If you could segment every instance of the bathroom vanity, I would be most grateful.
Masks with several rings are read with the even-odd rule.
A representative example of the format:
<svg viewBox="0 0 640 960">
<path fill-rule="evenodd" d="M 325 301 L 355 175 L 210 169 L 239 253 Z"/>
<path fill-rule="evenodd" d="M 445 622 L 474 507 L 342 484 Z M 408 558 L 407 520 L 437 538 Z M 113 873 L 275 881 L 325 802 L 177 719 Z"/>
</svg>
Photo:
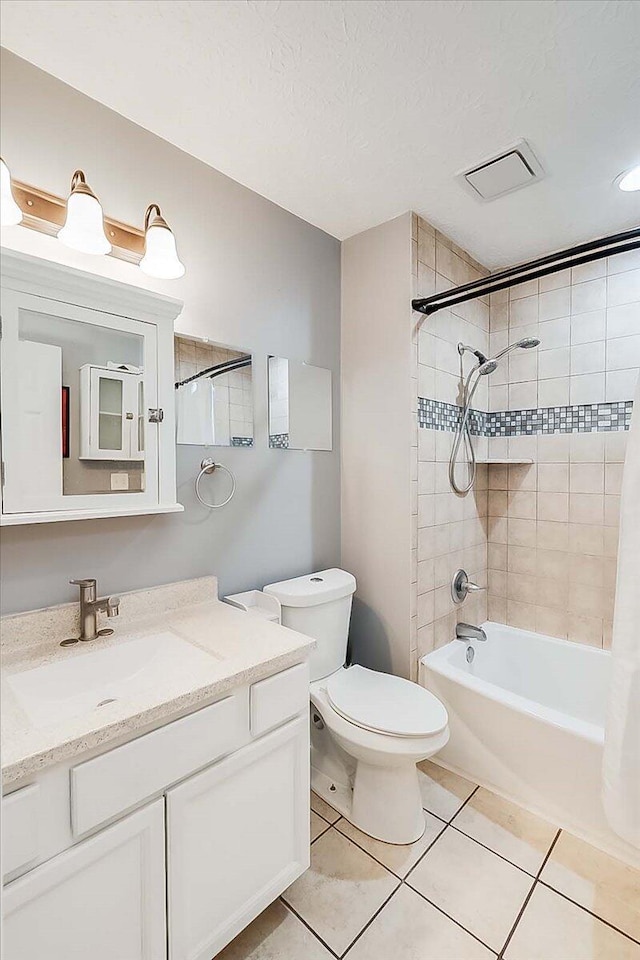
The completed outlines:
<svg viewBox="0 0 640 960">
<path fill-rule="evenodd" d="M 5 960 L 166 960 L 209 960 L 307 868 L 309 860 L 309 811 L 308 656 L 313 644 L 307 637 L 218 602 L 214 577 L 122 596 L 115 636 L 64 648 L 59 641 L 76 629 L 77 604 L 6 618 L 3 622 L 3 759 L 2 844 Z"/>
</svg>

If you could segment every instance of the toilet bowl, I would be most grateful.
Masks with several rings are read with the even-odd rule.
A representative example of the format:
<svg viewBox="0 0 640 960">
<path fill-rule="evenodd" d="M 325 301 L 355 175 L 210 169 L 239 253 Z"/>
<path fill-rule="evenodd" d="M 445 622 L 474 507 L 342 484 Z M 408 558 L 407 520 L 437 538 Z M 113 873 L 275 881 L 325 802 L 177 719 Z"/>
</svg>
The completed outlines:
<svg viewBox="0 0 640 960">
<path fill-rule="evenodd" d="M 406 680 L 357 666 L 342 667 L 331 675 L 311 684 L 311 787 L 355 826 L 371 837 L 393 844 L 407 844 L 419 839 L 425 827 L 416 763 L 433 755 L 446 744 L 449 736 L 447 712 L 441 702 L 426 690 Z"/>
<path fill-rule="evenodd" d="M 282 624 L 317 640 L 310 658 L 311 783 L 314 791 L 363 832 L 386 843 L 405 844 L 418 840 L 425 828 L 416 764 L 438 752 L 448 741 L 448 716 L 442 703 L 428 691 L 407 680 L 359 666 L 345 667 L 351 607 L 356 581 L 350 573 L 336 568 L 264 586 L 264 592 L 279 599 Z"/>
</svg>

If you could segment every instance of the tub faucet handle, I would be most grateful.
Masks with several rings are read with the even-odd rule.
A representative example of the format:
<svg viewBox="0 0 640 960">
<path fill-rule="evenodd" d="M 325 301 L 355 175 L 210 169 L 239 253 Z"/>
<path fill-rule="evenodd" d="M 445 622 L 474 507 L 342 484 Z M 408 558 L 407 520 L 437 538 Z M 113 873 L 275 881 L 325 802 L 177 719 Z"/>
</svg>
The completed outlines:
<svg viewBox="0 0 640 960">
<path fill-rule="evenodd" d="M 454 603 L 458 604 L 463 602 L 470 592 L 479 592 L 487 589 L 469 580 L 468 575 L 464 569 L 459 569 L 455 574 L 452 581 L 451 592 Z"/>
</svg>

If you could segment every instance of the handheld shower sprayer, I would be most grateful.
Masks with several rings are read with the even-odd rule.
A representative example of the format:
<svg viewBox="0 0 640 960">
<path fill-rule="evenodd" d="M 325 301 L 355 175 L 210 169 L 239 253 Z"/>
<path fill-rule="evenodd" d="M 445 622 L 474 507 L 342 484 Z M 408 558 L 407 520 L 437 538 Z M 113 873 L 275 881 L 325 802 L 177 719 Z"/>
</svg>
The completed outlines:
<svg viewBox="0 0 640 960">
<path fill-rule="evenodd" d="M 462 414 L 456 429 L 449 465 L 449 479 L 451 487 L 456 494 L 463 496 L 469 492 L 474 484 L 477 471 L 475 453 L 469 423 L 472 400 L 482 377 L 489 375 L 497 369 L 502 358 L 516 349 L 531 349 L 539 346 L 540 340 L 533 337 L 526 337 L 508 346 L 491 358 L 487 358 L 480 350 L 460 342 L 457 348 L 461 359 L 467 351 L 474 355 L 478 362 L 469 372 L 464 382 L 462 399 L 463 403 Z M 460 486 L 456 479 L 455 472 L 462 444 L 466 444 L 469 453 L 468 462 L 469 471 L 466 484 Z"/>
</svg>

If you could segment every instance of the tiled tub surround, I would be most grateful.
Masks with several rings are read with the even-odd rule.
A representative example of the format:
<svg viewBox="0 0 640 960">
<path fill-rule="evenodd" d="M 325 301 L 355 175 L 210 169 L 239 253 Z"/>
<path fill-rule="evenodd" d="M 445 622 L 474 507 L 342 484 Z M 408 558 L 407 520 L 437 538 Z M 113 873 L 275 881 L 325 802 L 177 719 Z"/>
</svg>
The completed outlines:
<svg viewBox="0 0 640 960">
<path fill-rule="evenodd" d="M 442 960 L 535 960 L 637 960 L 640 956 L 640 873 L 470 781 L 428 762 L 420 765 L 420 782 L 426 825 L 425 835 L 411 846 L 390 846 L 363 835 L 323 801 L 311 794 L 311 868 L 218 956 L 215 960 L 329 960 L 343 957 L 347 960 L 416 960 L 429 957 Z"/>
<path fill-rule="evenodd" d="M 452 437 L 442 423 L 453 420 L 452 405 L 459 404 L 461 359 L 456 348 L 459 341 L 472 344 L 487 354 L 489 350 L 489 301 L 479 299 L 438 312 L 428 318 L 411 312 L 413 350 L 413 416 L 415 426 L 412 471 L 412 501 L 414 548 L 412 596 L 414 607 L 411 658 L 413 677 L 417 676 L 417 662 L 421 656 L 453 638 L 457 619 L 479 623 L 486 619 L 486 593 L 471 595 L 461 606 L 454 606 L 449 585 L 455 572 L 460 566 L 466 569 L 471 579 L 485 587 L 487 582 L 487 468 L 480 465 L 474 490 L 465 498 L 459 498 L 451 491 L 448 480 L 448 463 Z M 424 220 L 413 215 L 413 296 L 423 297 L 488 275 L 488 271 Z M 487 383 L 482 382 L 475 395 L 479 409 L 488 409 Z M 434 415 L 433 428 L 417 427 L 424 420 L 425 410 Z M 480 436 L 477 442 L 479 456 L 486 456 L 488 442 Z M 464 357 L 464 372 L 468 372 L 473 361 Z"/>
<path fill-rule="evenodd" d="M 575 641 L 609 647 L 615 588 L 620 492 L 631 404 L 640 365 L 640 252 L 633 251 L 494 294 L 491 300 L 490 352 L 524 336 L 539 337 L 541 348 L 510 359 L 489 378 L 489 410 L 502 416 L 501 411 L 551 407 L 571 410 L 566 421 L 577 419 L 577 432 L 560 432 L 492 438 L 491 456 L 533 459 L 532 465 L 489 467 L 488 521 L 489 619 Z"/>
<path fill-rule="evenodd" d="M 113 637 L 102 637 L 90 643 L 61 648 L 58 643 L 67 636 L 77 636 L 79 605 L 75 603 L 3 618 L 1 622 L 2 646 L 2 775 L 4 787 L 51 765 L 99 747 L 103 748 L 152 725 L 160 725 L 241 684 L 248 684 L 303 660 L 314 643 L 308 637 L 248 615 L 217 599 L 217 578 L 207 577 L 121 595 L 119 618 L 108 622 L 116 629 Z M 95 709 L 94 703 L 74 715 L 61 719 L 56 714 L 56 700 L 51 700 L 51 722 L 37 725 L 27 717 L 10 685 L 11 676 L 46 665 L 81 657 L 137 638 L 172 632 L 207 655 L 195 664 L 184 664 L 176 653 L 175 664 L 159 684 L 145 687 L 144 671 L 136 692 Z"/>
</svg>

